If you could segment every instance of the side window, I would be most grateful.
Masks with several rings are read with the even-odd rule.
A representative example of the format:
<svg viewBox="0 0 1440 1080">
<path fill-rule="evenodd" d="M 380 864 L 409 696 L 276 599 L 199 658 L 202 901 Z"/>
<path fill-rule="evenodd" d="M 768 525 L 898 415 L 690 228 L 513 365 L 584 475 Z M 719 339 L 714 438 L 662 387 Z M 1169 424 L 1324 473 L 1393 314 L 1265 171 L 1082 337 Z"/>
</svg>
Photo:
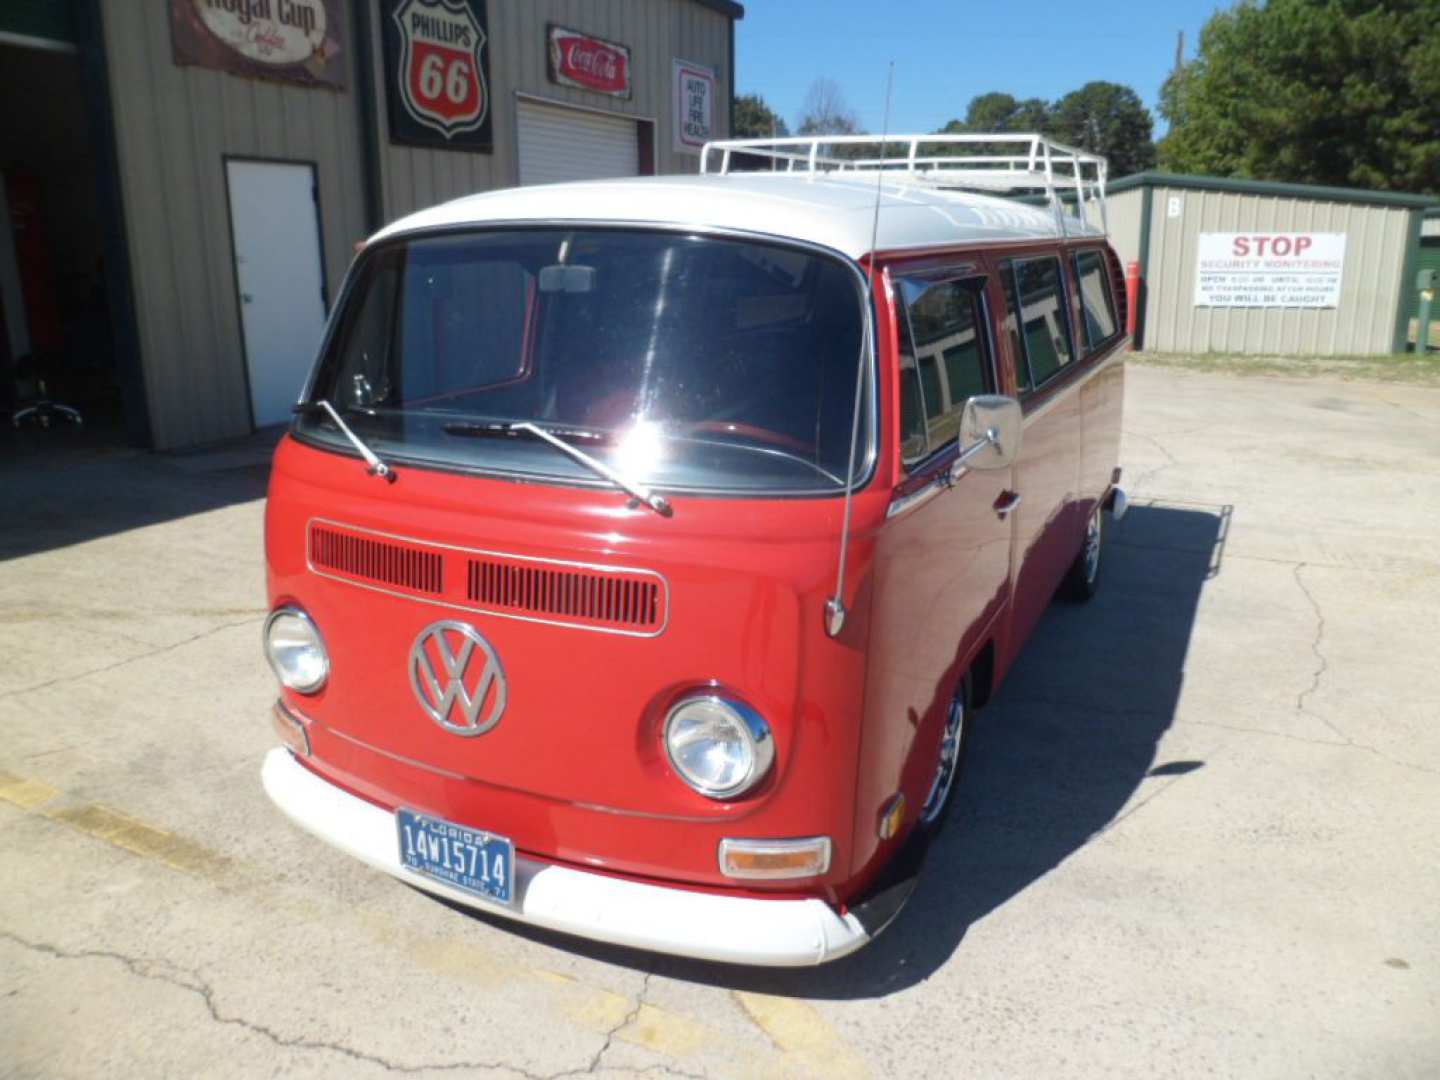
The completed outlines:
<svg viewBox="0 0 1440 1080">
<path fill-rule="evenodd" d="M 1092 349 L 1115 335 L 1117 326 L 1110 279 L 1104 256 L 1100 251 L 1079 251 L 1075 256 L 1075 271 L 1084 315 L 1087 348 Z"/>
<path fill-rule="evenodd" d="M 909 465 L 957 438 L 964 401 L 973 395 L 994 392 L 995 382 L 982 301 L 982 279 L 977 278 L 937 282 L 903 277 L 899 282 L 899 293 L 906 307 L 900 319 L 901 365 L 902 460 Z"/>
<path fill-rule="evenodd" d="M 1060 261 L 1056 256 L 1017 261 L 1013 263 L 1014 286 L 1020 317 L 1020 331 L 1028 364 L 1029 379 L 1025 389 L 1039 387 L 1073 359 L 1073 352 Z"/>
<path fill-rule="evenodd" d="M 909 465 L 919 461 L 926 453 L 926 424 L 918 374 L 913 353 L 903 352 L 900 358 L 901 457 L 904 464 Z M 902 320 L 902 340 L 907 336 Z"/>
<path fill-rule="evenodd" d="M 1004 260 L 999 265 L 999 276 L 1002 284 L 1006 302 L 1006 307 L 1003 330 L 1008 339 L 1011 354 L 1014 359 L 1016 384 L 1022 394 L 1035 386 L 1031 376 L 1020 327 L 1019 306 L 1016 293 L 1014 267 L 1010 260 Z"/>
</svg>

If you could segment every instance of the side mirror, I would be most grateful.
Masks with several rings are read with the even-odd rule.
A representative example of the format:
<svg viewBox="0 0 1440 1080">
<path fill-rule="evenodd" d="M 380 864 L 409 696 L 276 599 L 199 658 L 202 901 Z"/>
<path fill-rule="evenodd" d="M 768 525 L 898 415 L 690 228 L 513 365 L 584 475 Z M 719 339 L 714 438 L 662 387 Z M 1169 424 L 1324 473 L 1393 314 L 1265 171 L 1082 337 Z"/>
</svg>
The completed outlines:
<svg viewBox="0 0 1440 1080">
<path fill-rule="evenodd" d="M 959 437 L 960 454 L 954 464 L 982 470 L 1009 467 L 1018 455 L 1023 432 L 1023 414 L 1018 400 L 1002 395 L 977 395 L 969 398 L 963 407 Z"/>
</svg>

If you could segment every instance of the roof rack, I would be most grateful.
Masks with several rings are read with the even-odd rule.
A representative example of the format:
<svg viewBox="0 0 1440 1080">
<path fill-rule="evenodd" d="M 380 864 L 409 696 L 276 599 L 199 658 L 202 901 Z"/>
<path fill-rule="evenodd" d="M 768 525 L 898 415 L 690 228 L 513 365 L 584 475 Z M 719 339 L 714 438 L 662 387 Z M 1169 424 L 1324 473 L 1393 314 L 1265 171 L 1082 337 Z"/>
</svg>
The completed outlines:
<svg viewBox="0 0 1440 1080">
<path fill-rule="evenodd" d="M 701 152 L 700 172 L 711 172 L 712 155 L 719 155 L 718 175 L 763 170 L 803 174 L 881 171 L 936 188 L 978 191 L 1016 198 L 1042 196 L 1054 213 L 1061 236 L 1068 235 L 1066 201 L 1083 228 L 1097 227 L 1089 218 L 1090 206 L 1098 209 L 1098 229 L 1108 235 L 1105 191 L 1108 169 L 1106 158 L 1030 133 L 971 133 L 963 134 L 876 135 L 821 135 L 763 139 L 718 140 L 706 143 Z"/>
</svg>

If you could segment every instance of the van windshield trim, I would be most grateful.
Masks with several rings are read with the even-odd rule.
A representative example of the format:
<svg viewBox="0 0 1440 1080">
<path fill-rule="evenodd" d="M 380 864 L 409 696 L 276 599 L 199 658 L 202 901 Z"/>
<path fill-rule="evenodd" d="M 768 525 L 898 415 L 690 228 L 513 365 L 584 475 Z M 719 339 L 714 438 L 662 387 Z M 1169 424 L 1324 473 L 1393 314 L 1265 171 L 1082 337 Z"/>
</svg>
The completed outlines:
<svg viewBox="0 0 1440 1080">
<path fill-rule="evenodd" d="M 835 488 L 787 487 L 762 488 L 665 482 L 648 485 L 654 491 L 699 498 L 758 499 L 812 499 L 839 498 L 866 490 L 877 478 L 882 434 L 878 342 L 880 327 L 872 282 L 861 262 L 832 247 L 801 239 L 759 231 L 667 221 L 627 221 L 565 218 L 504 220 L 424 226 L 383 235 L 365 245 L 347 269 L 333 305 L 316 356 L 310 366 L 287 434 L 302 445 L 341 456 L 360 457 L 349 447 L 315 437 L 300 427 L 307 407 L 316 404 L 316 386 L 341 331 L 345 313 L 374 258 L 419 239 L 472 236 L 501 232 L 583 230 L 634 234 L 656 233 L 690 238 L 741 241 L 787 249 L 840 266 L 847 272 L 859 293 L 864 372 L 861 392 L 867 397 L 861 419 L 862 443 L 848 487 L 841 481 Z M 402 446 L 387 449 L 386 461 L 432 472 L 589 489 L 614 488 L 609 482 L 596 477 L 446 460 L 409 453 Z"/>
</svg>

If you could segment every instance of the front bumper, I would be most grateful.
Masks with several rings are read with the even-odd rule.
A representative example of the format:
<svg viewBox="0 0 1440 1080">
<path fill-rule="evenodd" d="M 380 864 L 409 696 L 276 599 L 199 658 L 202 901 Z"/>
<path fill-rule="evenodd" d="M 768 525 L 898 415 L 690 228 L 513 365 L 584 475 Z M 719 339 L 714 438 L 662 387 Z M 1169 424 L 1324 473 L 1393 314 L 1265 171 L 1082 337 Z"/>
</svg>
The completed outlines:
<svg viewBox="0 0 1440 1080">
<path fill-rule="evenodd" d="M 329 783 L 299 763 L 288 749 L 277 747 L 266 754 L 261 782 L 272 801 L 298 825 L 336 847 L 410 885 L 473 909 L 566 933 L 625 946 L 713 961 L 776 966 L 813 966 L 845 955 L 864 945 L 872 936 L 852 912 L 842 916 L 820 899 L 758 899 L 659 886 L 538 861 L 516 856 L 514 904 L 507 906 L 487 901 L 405 868 L 400 861 L 393 814 Z"/>
</svg>

